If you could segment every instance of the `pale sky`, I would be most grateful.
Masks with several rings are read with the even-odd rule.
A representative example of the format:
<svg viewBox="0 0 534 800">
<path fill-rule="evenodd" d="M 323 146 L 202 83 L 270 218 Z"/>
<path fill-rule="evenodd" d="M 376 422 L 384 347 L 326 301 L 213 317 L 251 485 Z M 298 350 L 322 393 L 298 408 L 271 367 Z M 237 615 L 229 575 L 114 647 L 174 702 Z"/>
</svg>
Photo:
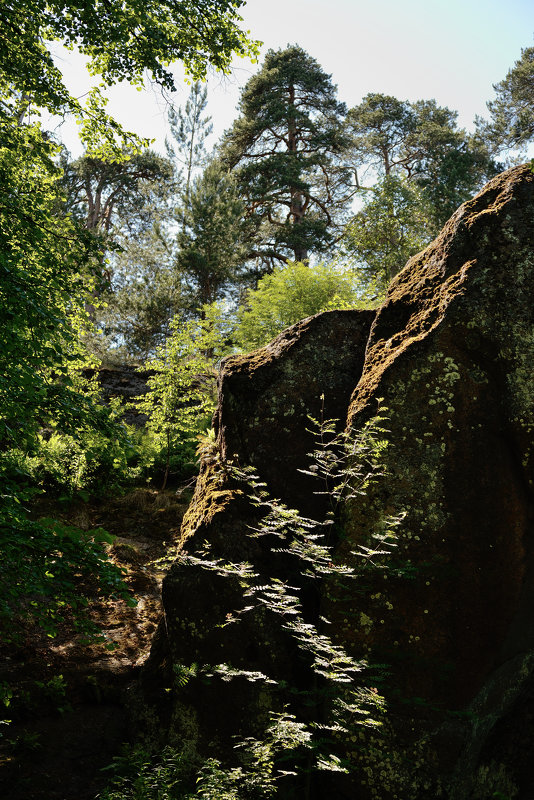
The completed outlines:
<svg viewBox="0 0 534 800">
<path fill-rule="evenodd" d="M 350 107 L 358 104 L 368 92 L 378 92 L 393 95 L 402 100 L 432 99 L 459 112 L 459 125 L 471 129 L 475 115 L 486 115 L 486 102 L 494 96 L 492 85 L 502 79 L 520 56 L 522 48 L 534 46 L 534 0 L 249 0 L 241 12 L 244 19 L 244 28 L 250 30 L 252 37 L 263 41 L 262 53 L 297 43 L 320 63 L 338 87 L 338 97 Z M 123 84 L 111 89 L 109 110 L 126 128 L 155 140 L 153 148 L 163 153 L 167 130 L 166 105 L 155 89 L 140 93 Z M 208 80 L 208 112 L 213 116 L 214 142 L 235 118 L 240 89 L 259 66 L 236 58 L 232 75 L 226 78 L 214 73 Z M 78 96 L 89 88 L 90 80 L 83 69 L 83 60 L 65 51 L 58 53 L 70 89 Z M 73 154 L 79 155 L 74 126 L 67 124 L 57 131 Z M 184 105 L 190 87 L 181 83 L 183 74 L 178 65 L 175 71 L 179 81 L 179 90 L 173 98 L 174 105 Z"/>
</svg>

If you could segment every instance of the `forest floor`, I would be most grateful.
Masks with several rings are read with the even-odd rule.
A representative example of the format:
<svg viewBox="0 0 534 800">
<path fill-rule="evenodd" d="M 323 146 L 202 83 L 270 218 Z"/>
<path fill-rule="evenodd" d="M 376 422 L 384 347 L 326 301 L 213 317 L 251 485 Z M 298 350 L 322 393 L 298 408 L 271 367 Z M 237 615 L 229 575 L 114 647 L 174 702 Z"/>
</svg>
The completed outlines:
<svg viewBox="0 0 534 800">
<path fill-rule="evenodd" d="M 180 496 L 170 489 L 164 492 L 143 488 L 113 499 L 72 503 L 59 514 L 56 508 L 44 507 L 41 514 L 58 518 L 87 530 L 100 525 L 116 537 L 110 551 L 113 560 L 124 569 L 126 582 L 137 601 L 135 608 L 120 600 L 95 600 L 91 607 L 91 617 L 102 630 L 105 642 L 86 644 L 67 621 L 60 626 L 57 636 L 51 639 L 37 629 L 25 631 L 25 640 L 15 645 L 0 645 L 0 680 L 9 686 L 13 694 L 10 704 L 0 715 L 0 797 L 4 800 L 93 800 L 109 781 L 109 772 L 105 770 L 130 737 L 126 696 L 126 689 L 135 679 L 149 652 L 151 640 L 161 615 L 160 592 L 165 566 L 156 562 L 172 550 L 189 497 Z"/>
</svg>

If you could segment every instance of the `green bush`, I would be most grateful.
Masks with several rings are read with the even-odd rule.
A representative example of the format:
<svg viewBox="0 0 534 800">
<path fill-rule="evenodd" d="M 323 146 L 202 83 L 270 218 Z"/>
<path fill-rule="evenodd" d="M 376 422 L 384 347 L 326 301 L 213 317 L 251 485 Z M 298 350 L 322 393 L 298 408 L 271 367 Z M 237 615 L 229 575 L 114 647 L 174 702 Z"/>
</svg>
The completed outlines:
<svg viewBox="0 0 534 800">
<path fill-rule="evenodd" d="M 168 465 L 168 475 L 179 481 L 187 481 L 198 473 L 197 457 L 195 453 L 195 445 L 196 439 L 193 435 L 174 440 L 171 452 L 167 454 L 167 441 L 152 430 L 142 429 L 132 432 L 133 455 L 129 459 L 129 474 L 135 483 L 150 483 L 154 482 L 158 485 L 162 485 Z M 202 431 L 209 426 L 211 419 L 211 413 L 198 419 L 198 431 Z"/>
<path fill-rule="evenodd" d="M 176 465 L 184 465 L 194 461 L 194 443 L 198 434 L 206 427 L 215 407 L 216 395 L 217 364 L 228 349 L 227 342 L 228 327 L 218 304 L 202 307 L 201 318 L 187 321 L 176 318 L 171 322 L 171 335 L 163 346 L 157 349 L 156 357 L 148 361 L 144 367 L 154 372 L 148 381 L 148 392 L 137 399 L 136 408 L 149 417 L 145 427 L 165 460 L 163 485 L 165 489 L 168 476 L 173 470 L 173 460 Z"/>
<path fill-rule="evenodd" d="M 335 263 L 311 265 L 300 262 L 289 262 L 285 265 L 276 267 L 271 274 L 266 275 L 259 280 L 256 289 L 248 292 L 245 307 L 239 312 L 239 322 L 235 335 L 236 344 L 246 352 L 264 345 L 287 327 L 307 317 L 323 311 L 346 308 L 363 307 L 367 302 L 363 290 L 356 277 L 355 273 L 341 267 Z"/>
<path fill-rule="evenodd" d="M 83 489 L 96 494 L 128 480 L 128 452 L 133 449 L 127 439 L 122 440 L 109 438 L 99 431 L 89 431 L 77 438 L 56 433 L 47 438 L 39 435 L 39 444 L 35 459 L 35 476 L 38 483 L 46 488 L 65 491 L 71 495 Z"/>
<path fill-rule="evenodd" d="M 110 436 L 100 431 L 81 432 L 77 437 L 59 433 L 39 434 L 33 451 L 27 452 L 14 448 L 1 455 L 1 473 L 28 491 L 63 497 L 82 496 L 85 500 L 89 496 L 104 496 L 130 485 L 158 480 L 165 470 L 167 456 L 166 449 L 160 438 L 151 430 L 123 426 L 118 435 Z M 183 442 L 176 442 L 170 457 L 170 471 L 188 478 L 195 470 L 195 447 L 190 439 L 184 438 Z M 200 419 L 199 426 L 208 426 L 210 416 Z"/>
<path fill-rule="evenodd" d="M 113 769 L 116 773 L 110 784 L 109 788 L 99 795 L 99 800 L 187 800 L 196 796 L 187 791 L 186 786 L 193 784 L 192 768 L 178 752 L 166 746 L 157 757 L 152 756 L 144 747 L 125 748 L 121 755 L 117 757 L 108 769 Z"/>
<path fill-rule="evenodd" d="M 2 566 L 2 581 L 0 585 L 0 624 L 1 638 L 5 641 L 18 641 L 28 624 L 38 624 L 51 638 L 56 634 L 59 623 L 69 615 L 76 629 L 87 634 L 97 634 L 97 629 L 87 616 L 87 607 L 94 590 L 101 596 L 130 597 L 121 570 L 110 561 L 104 547 L 114 540 L 102 527 L 86 531 L 52 519 L 33 520 L 29 517 L 26 505 L 33 493 L 31 489 L 24 489 L 4 476 L 0 500 L 0 534 Z"/>
</svg>

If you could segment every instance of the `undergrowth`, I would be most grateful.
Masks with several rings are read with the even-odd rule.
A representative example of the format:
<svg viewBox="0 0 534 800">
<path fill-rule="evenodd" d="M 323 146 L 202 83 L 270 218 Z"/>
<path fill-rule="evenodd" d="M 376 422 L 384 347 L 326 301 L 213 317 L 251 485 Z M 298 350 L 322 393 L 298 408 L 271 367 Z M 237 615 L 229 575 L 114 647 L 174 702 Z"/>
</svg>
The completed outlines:
<svg viewBox="0 0 534 800">
<path fill-rule="evenodd" d="M 2 542 L 2 581 L 0 587 L 0 629 L 4 643 L 22 641 L 28 624 L 37 624 L 52 639 L 57 632 L 58 626 L 69 616 L 76 631 L 93 637 L 99 633 L 86 612 L 90 601 L 93 597 L 96 576 L 97 591 L 100 596 L 117 597 L 133 602 L 124 581 L 121 569 L 111 562 L 103 545 L 113 543 L 113 537 L 101 527 L 86 531 L 53 518 L 31 519 L 27 507 L 32 495 L 31 489 L 23 490 L 7 481 L 2 488 L 0 514 L 0 535 Z"/>
</svg>

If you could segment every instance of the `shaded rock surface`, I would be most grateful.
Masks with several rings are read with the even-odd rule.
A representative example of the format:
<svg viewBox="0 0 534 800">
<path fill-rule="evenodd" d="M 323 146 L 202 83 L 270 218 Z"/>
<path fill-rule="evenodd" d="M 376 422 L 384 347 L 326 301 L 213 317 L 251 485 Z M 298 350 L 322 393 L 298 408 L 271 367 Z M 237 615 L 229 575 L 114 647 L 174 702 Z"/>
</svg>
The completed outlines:
<svg viewBox="0 0 534 800">
<path fill-rule="evenodd" d="M 359 567 L 354 551 L 371 543 L 388 515 L 403 515 L 392 554 L 366 573 L 355 590 L 331 578 L 303 601 L 311 618 L 327 614 L 335 640 L 355 655 L 389 666 L 380 690 L 387 702 L 383 731 L 347 737 L 344 755 L 352 761 L 353 776 L 330 796 L 414 800 L 508 797 L 531 798 L 534 779 L 528 747 L 515 748 L 514 719 L 529 736 L 534 657 L 533 450 L 534 406 L 534 174 L 525 165 L 501 174 L 454 214 L 437 239 L 395 278 L 366 338 L 372 315 L 337 311 L 302 322 L 260 352 L 228 361 L 223 368 L 217 417 L 218 449 L 205 463 L 181 535 L 188 551 L 195 554 L 206 540 L 212 557 L 248 563 L 262 576 L 299 583 L 298 571 L 288 555 L 273 552 L 272 542 L 248 536 L 258 513 L 224 465 L 229 457 L 254 465 L 271 490 L 313 517 L 319 504 L 305 478 L 290 478 L 308 453 L 306 414 L 319 415 L 318 396 L 333 388 L 325 416 L 345 418 L 355 431 L 375 414 L 379 397 L 387 408 L 389 434 L 383 473 L 362 498 L 347 503 L 332 559 Z M 166 616 L 165 658 L 169 664 L 234 662 L 243 669 L 256 669 L 276 677 L 301 674 L 302 665 L 283 632 L 254 612 L 244 624 L 223 625 L 239 603 L 239 576 L 229 582 L 187 560 L 177 563 L 164 580 L 163 599 Z M 280 702 L 268 687 L 259 691 L 230 682 L 207 692 L 193 682 L 174 704 L 172 728 L 201 750 L 210 741 L 224 755 L 225 739 L 260 731 L 270 709 Z M 224 725 L 212 725 L 218 702 L 224 710 Z M 326 796 L 324 786 L 314 796 Z"/>
<path fill-rule="evenodd" d="M 146 393 L 148 388 L 147 382 L 153 373 L 149 370 L 144 370 L 132 365 L 112 367 L 103 367 L 96 370 L 96 376 L 99 384 L 103 402 L 108 403 L 110 399 L 118 398 L 124 410 L 123 417 L 126 423 L 140 427 L 145 424 L 147 417 L 128 405 L 137 397 Z M 95 372 L 91 369 L 86 371 L 87 377 L 92 378 Z"/>
<path fill-rule="evenodd" d="M 534 236 L 533 175 L 527 166 L 509 171 L 490 182 L 482 193 L 459 209 L 433 244 L 424 253 L 411 260 L 392 285 L 371 332 L 364 371 L 351 403 L 350 422 L 356 427 L 372 396 L 381 396 L 389 410 L 390 446 L 386 476 L 376 491 L 352 513 L 351 523 L 355 536 L 360 535 L 363 517 L 369 518 L 369 507 L 389 507 L 406 513 L 399 540 L 400 557 L 417 565 L 417 578 L 399 588 L 395 625 L 400 648 L 449 667 L 446 676 L 433 669 L 411 670 L 410 690 L 460 706 L 474 696 L 490 670 L 534 644 L 531 615 L 532 530 L 532 436 L 534 420 Z M 418 644 L 408 649 L 409 635 L 419 635 Z"/>
<path fill-rule="evenodd" d="M 449 710 L 471 709 L 476 716 L 472 739 L 468 739 L 454 779 L 453 797 L 476 796 L 477 753 L 497 717 L 508 710 L 530 673 L 530 653 L 533 645 L 532 604 L 533 465 L 532 458 L 534 412 L 534 175 L 526 165 L 497 176 L 476 198 L 460 207 L 428 250 L 412 259 L 394 281 L 371 331 L 363 374 L 352 400 L 348 422 L 357 427 L 368 413 L 369 399 L 380 395 L 389 409 L 390 446 L 386 459 L 386 474 L 365 500 L 346 514 L 350 541 L 366 535 L 385 510 L 407 514 L 400 528 L 396 559 L 409 570 L 410 579 L 383 574 L 371 583 L 362 610 L 374 623 L 364 631 L 353 624 L 339 626 L 341 637 L 347 636 L 393 666 L 394 684 L 402 697 L 418 697 Z"/>
<path fill-rule="evenodd" d="M 205 459 L 181 532 L 182 542 L 191 539 L 191 559 L 177 560 L 165 578 L 162 591 L 165 617 L 145 673 L 145 685 L 163 685 L 184 667 L 204 670 L 200 680 L 187 680 L 171 713 L 170 734 L 190 751 L 222 758 L 232 752 L 236 736 L 262 736 L 272 710 L 281 712 L 289 700 L 284 693 L 273 689 L 274 681 L 306 688 L 306 666 L 295 652 L 295 643 L 276 617 L 260 607 L 251 608 L 235 623 L 231 623 L 237 611 L 247 605 L 241 574 L 198 566 L 202 557 L 207 564 L 253 565 L 257 584 L 277 581 L 298 587 L 302 580 L 296 560 L 277 550 L 282 544 L 274 535 L 257 538 L 250 535 L 261 515 L 247 495 L 251 488 L 224 466 L 227 459 L 256 467 L 272 494 L 288 503 L 306 505 L 307 514 L 320 512 L 324 502 L 313 494 L 314 485 L 296 470 L 309 466 L 308 452 L 314 447 L 308 415 L 345 419 L 351 393 L 361 373 L 366 343 L 374 313 L 366 311 L 332 311 L 302 321 L 250 356 L 226 358 L 221 370 L 220 403 L 214 420 L 219 436 L 216 456 Z M 230 681 L 223 676 L 206 678 L 206 669 L 222 664 L 241 674 Z M 320 600 L 314 592 L 305 600 L 313 615 Z M 268 682 L 253 676 L 268 676 Z"/>
<path fill-rule="evenodd" d="M 329 311 L 299 322 L 282 333 L 270 344 L 250 355 L 229 357 L 223 362 L 220 375 L 220 402 L 214 419 L 223 459 L 231 459 L 236 453 L 241 462 L 258 467 L 271 492 L 291 505 L 303 506 L 311 514 L 310 499 L 313 495 L 308 478 L 297 471 L 309 465 L 308 454 L 316 445 L 311 433 L 309 415 L 315 419 L 337 419 L 344 428 L 350 397 L 362 370 L 367 340 L 375 311 Z"/>
</svg>

